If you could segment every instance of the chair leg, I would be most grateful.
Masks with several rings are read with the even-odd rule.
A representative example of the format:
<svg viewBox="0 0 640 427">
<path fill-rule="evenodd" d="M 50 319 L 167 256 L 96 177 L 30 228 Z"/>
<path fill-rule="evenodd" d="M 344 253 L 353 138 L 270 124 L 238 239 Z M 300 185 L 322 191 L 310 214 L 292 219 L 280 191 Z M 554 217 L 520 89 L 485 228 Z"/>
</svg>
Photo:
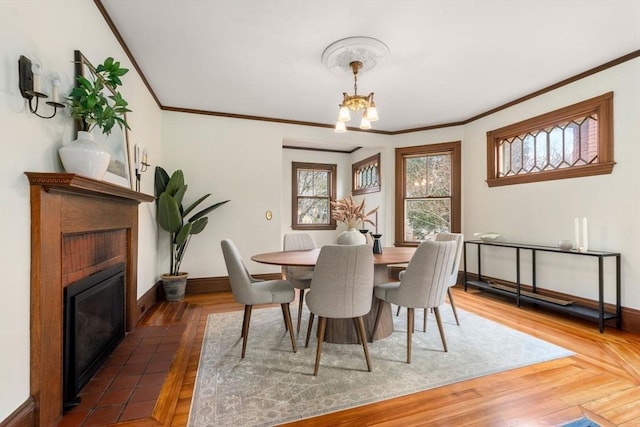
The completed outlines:
<svg viewBox="0 0 640 427">
<path fill-rule="evenodd" d="M 447 346 L 444 333 L 442 322 L 440 316 L 439 310 L 438 306 L 433 308 L 437 322 L 442 342 L 444 349 L 445 352 L 448 352 Z"/>
<path fill-rule="evenodd" d="M 309 321 L 308 323 L 308 327 L 305 344 L 305 348 L 307 348 L 309 343 L 312 327 L 315 315 L 311 312 L 310 313 Z"/>
<path fill-rule="evenodd" d="M 299 293 L 299 307 L 298 311 L 297 328 L 297 332 L 299 335 L 301 325 L 301 321 L 303 308 L 304 294 L 305 290 L 300 288 Z"/>
<path fill-rule="evenodd" d="M 246 347 L 250 322 L 251 313 L 252 309 L 252 305 L 245 305 L 242 336 L 243 340 L 241 358 L 244 358 L 245 356 Z"/>
<path fill-rule="evenodd" d="M 324 339 L 325 333 L 326 321 L 326 317 L 319 317 L 319 322 L 318 326 L 319 332 L 316 355 L 314 372 L 314 376 L 317 376 L 318 374 L 320 360 L 322 348 L 322 344 Z"/>
<path fill-rule="evenodd" d="M 281 304 L 281 310 L 283 315 L 283 319 L 285 326 L 285 330 L 288 331 L 287 317 L 285 311 L 284 304 Z"/>
<path fill-rule="evenodd" d="M 376 316 L 374 324 L 369 341 L 373 342 L 375 334 L 379 325 L 381 314 L 382 314 L 384 301 L 378 299 L 378 307 Z"/>
<path fill-rule="evenodd" d="M 411 357 L 412 337 L 412 332 L 414 328 L 414 308 L 407 308 L 407 363 L 410 364 L 411 362 Z"/>
<path fill-rule="evenodd" d="M 297 349 L 294 334 L 291 318 L 290 312 L 290 308 L 288 303 L 281 304 L 281 306 L 284 313 L 285 311 L 285 323 L 289 332 L 292 345 L 293 352 L 296 353 Z"/>
<path fill-rule="evenodd" d="M 450 304 L 452 308 L 456 322 L 456 323 L 459 327 L 460 325 L 453 297 L 451 290 L 451 288 L 450 286 L 447 290 L 447 292 Z"/>
<path fill-rule="evenodd" d="M 357 328 L 360 339 L 362 343 L 363 348 L 367 365 L 368 372 L 372 371 L 371 363 L 368 350 L 366 339 L 366 335 L 363 318 L 359 316 L 356 320 Z"/>
<path fill-rule="evenodd" d="M 398 306 L 396 316 L 399 316 L 400 312 L 401 306 Z"/>
<path fill-rule="evenodd" d="M 427 321 L 428 311 L 425 307 L 424 311 L 423 320 L 423 332 L 426 332 L 427 330 Z"/>
</svg>

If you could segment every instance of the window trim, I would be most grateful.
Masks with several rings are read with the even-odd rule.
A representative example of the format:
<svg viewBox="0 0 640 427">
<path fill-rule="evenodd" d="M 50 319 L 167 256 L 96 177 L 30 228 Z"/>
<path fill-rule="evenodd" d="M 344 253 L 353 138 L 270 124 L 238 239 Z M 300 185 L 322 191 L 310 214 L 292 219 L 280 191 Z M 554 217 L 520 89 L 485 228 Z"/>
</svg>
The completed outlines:
<svg viewBox="0 0 640 427">
<path fill-rule="evenodd" d="M 614 159 L 613 116 L 613 91 L 602 95 L 547 113 L 513 124 L 487 132 L 487 183 L 489 187 L 589 176 L 611 173 L 615 164 Z M 587 116 L 597 112 L 598 118 L 598 162 L 594 164 L 575 166 L 547 171 L 538 171 L 514 176 L 498 177 L 498 159 L 499 141 L 527 133 L 547 128 L 559 123 L 569 121 L 575 118 Z"/>
<path fill-rule="evenodd" d="M 420 242 L 412 242 L 404 241 L 404 214 L 405 174 L 403 157 L 408 155 L 433 154 L 447 152 L 451 153 L 452 158 L 451 197 L 451 221 L 450 228 L 453 233 L 461 233 L 461 141 L 449 142 L 417 146 L 396 148 L 395 171 L 395 246 L 417 246 Z"/>
<path fill-rule="evenodd" d="M 335 201 L 337 192 L 337 164 L 308 163 L 302 162 L 292 162 L 292 171 L 291 226 L 292 230 L 336 230 L 336 222 L 332 217 L 332 207 L 329 203 L 329 212 L 330 224 L 297 224 L 298 192 L 298 182 L 297 175 L 299 169 L 307 169 L 328 171 L 330 175 L 329 201 Z"/>
</svg>

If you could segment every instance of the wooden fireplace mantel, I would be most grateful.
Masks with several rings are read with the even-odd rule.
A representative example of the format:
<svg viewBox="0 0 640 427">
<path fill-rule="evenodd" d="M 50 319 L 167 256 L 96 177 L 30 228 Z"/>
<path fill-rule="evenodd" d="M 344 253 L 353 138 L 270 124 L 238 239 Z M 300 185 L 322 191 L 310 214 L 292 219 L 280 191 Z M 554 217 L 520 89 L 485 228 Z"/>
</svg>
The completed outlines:
<svg viewBox="0 0 640 427">
<path fill-rule="evenodd" d="M 127 331 L 132 331 L 138 319 L 137 304 L 138 205 L 142 202 L 152 202 L 154 197 L 116 185 L 67 173 L 47 173 L 25 172 L 30 184 L 31 222 L 31 334 L 30 391 L 34 402 L 36 426 L 56 426 L 62 415 L 63 301 L 64 289 L 68 284 L 120 262 L 125 262 L 125 322 Z"/>
</svg>

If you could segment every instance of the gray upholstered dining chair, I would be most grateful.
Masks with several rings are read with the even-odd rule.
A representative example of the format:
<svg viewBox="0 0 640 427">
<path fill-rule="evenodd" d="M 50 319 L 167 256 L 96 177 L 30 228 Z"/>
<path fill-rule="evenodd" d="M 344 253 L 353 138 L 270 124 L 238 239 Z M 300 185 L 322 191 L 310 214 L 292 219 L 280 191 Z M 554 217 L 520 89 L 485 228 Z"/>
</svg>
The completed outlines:
<svg viewBox="0 0 640 427">
<path fill-rule="evenodd" d="M 452 308 L 455 319 L 458 326 L 460 325 L 458 316 L 451 288 L 457 284 L 458 275 L 462 252 L 464 244 L 464 235 L 460 233 L 441 232 L 436 235 L 435 241 L 449 241 L 451 240 L 456 241 L 456 253 L 453 267 L 450 275 L 447 281 L 448 284 L 447 293 L 450 304 Z M 427 311 L 425 308 L 423 319 L 423 331 L 426 332 L 427 315 Z M 399 273 L 399 279 L 401 280 L 404 274 L 404 270 Z M 398 307 L 396 315 L 399 315 L 401 306 Z"/>
<path fill-rule="evenodd" d="M 305 347 L 308 345 L 315 314 L 319 317 L 318 324 L 318 338 L 314 373 L 317 377 L 325 333 L 326 319 L 353 319 L 364 351 L 368 372 L 372 370 L 367 345 L 367 339 L 362 316 L 366 315 L 371 309 L 374 273 L 373 258 L 371 247 L 367 245 L 328 245 L 322 247 L 315 267 L 310 289 L 307 294 L 306 303 L 310 311 L 310 315 Z"/>
<path fill-rule="evenodd" d="M 274 280 L 262 281 L 254 278 L 249 274 L 235 245 L 230 239 L 221 240 L 221 245 L 234 299 L 239 303 L 244 305 L 244 315 L 242 329 L 242 335 L 243 340 L 241 357 L 244 358 L 246 349 L 251 313 L 253 305 L 280 303 L 282 310 L 286 329 L 289 331 L 293 352 L 297 351 L 290 314 L 289 303 L 295 299 L 295 292 L 291 283 L 285 280 Z"/>
<path fill-rule="evenodd" d="M 299 333 L 300 330 L 305 290 L 309 289 L 313 273 L 313 267 L 297 267 L 289 266 L 284 268 L 286 279 L 292 283 L 293 287 L 299 290 L 299 302 L 297 324 L 297 332 Z M 317 249 L 316 244 L 311 235 L 304 233 L 290 233 L 284 235 L 283 246 L 284 251 L 302 250 Z"/>
<path fill-rule="evenodd" d="M 424 241 L 417 248 L 400 282 L 393 282 L 378 285 L 374 287 L 374 296 L 382 301 L 389 302 L 407 308 L 407 363 L 411 363 L 411 348 L 415 308 L 433 309 L 437 322 L 444 350 L 447 351 L 447 346 L 438 306 L 443 305 L 448 287 L 447 282 L 455 259 L 456 247 L 456 241 L 437 242 L 433 241 Z M 378 326 L 383 305 L 381 302 L 371 335 L 372 340 Z"/>
</svg>

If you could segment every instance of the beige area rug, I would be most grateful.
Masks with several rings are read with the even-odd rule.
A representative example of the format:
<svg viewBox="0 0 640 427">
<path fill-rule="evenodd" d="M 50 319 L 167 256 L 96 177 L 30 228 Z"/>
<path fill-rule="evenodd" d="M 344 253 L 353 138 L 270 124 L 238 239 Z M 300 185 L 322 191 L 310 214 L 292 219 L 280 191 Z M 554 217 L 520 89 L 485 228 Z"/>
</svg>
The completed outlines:
<svg viewBox="0 0 640 427">
<path fill-rule="evenodd" d="M 305 308 L 301 333 L 297 340 L 298 352 L 292 353 L 289 336 L 285 332 L 281 308 L 253 309 L 245 360 L 240 359 L 242 312 L 211 314 L 208 319 L 188 423 L 190 427 L 223 426 L 269 426 L 337 411 L 519 367 L 568 356 L 574 353 L 565 349 L 458 309 L 461 326 L 456 326 L 450 307 L 445 305 L 441 310 L 449 352 L 443 352 L 435 318 L 429 313 L 427 334 L 417 330 L 413 336 L 412 364 L 406 364 L 406 308 L 394 320 L 395 331 L 390 337 L 368 344 L 374 372 L 368 373 L 361 345 L 324 344 L 318 377 L 313 377 L 316 343 L 315 336 L 307 349 L 303 347 L 309 311 Z M 422 310 L 416 310 L 416 328 L 422 327 Z M 292 318 L 297 315 L 292 304 Z"/>
</svg>

